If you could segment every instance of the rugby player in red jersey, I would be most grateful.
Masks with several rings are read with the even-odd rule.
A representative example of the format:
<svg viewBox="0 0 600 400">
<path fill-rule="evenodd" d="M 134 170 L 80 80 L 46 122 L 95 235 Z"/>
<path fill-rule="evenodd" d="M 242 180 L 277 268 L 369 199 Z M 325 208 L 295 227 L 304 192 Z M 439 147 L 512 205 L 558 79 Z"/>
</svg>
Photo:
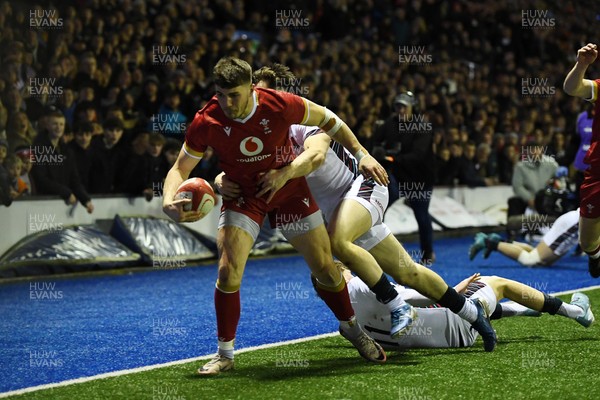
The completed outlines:
<svg viewBox="0 0 600 400">
<path fill-rule="evenodd" d="M 397 281 L 409 285 L 423 294 L 437 301 L 471 323 L 476 330 L 481 333 L 486 351 L 493 351 L 497 338 L 487 316 L 491 311 L 485 303 L 468 300 L 446 284 L 442 278 L 433 271 L 414 262 L 383 221 L 383 215 L 388 202 L 388 188 L 357 174 L 355 158 L 318 127 L 291 125 L 290 134 L 297 157 L 290 164 L 270 171 L 261 177 L 263 190 L 258 194 L 269 192 L 272 197 L 289 179 L 304 176 L 327 221 L 333 252 L 342 261 L 350 266 L 351 270 L 361 277 L 378 299 L 391 312 L 390 336 L 395 339 L 401 336 L 412 321 L 412 311 L 393 288 L 383 270 Z M 280 64 L 275 64 L 271 67 L 263 67 L 255 73 L 256 87 L 278 87 L 277 82 L 292 82 L 297 80 L 287 67 Z M 215 184 L 224 197 L 234 199 L 239 195 L 239 186 L 225 174 L 220 174 L 215 180 Z M 280 89 L 286 89 L 285 84 Z"/>
<path fill-rule="evenodd" d="M 592 80 L 584 79 L 585 71 L 596 59 L 598 55 L 598 49 L 596 44 L 589 43 L 578 50 L 576 63 L 565 79 L 563 87 L 566 93 L 593 102 L 595 113 L 592 125 L 592 137 L 589 149 L 584 159 L 585 163 L 589 165 L 588 169 L 584 172 L 584 180 L 580 188 L 580 207 L 579 240 L 582 249 L 589 255 L 588 265 L 591 276 L 595 278 L 600 277 L 600 111 L 600 104 L 598 100 L 600 89 L 600 79 Z"/>
<path fill-rule="evenodd" d="M 179 185 L 187 178 L 206 150 L 210 146 L 218 156 L 221 169 L 241 186 L 241 196 L 234 200 L 224 200 L 220 216 L 217 243 L 219 253 L 217 282 L 214 297 L 217 321 L 218 352 L 212 360 L 198 370 L 200 375 L 214 375 L 233 368 L 234 340 L 240 315 L 240 289 L 243 272 L 250 251 L 266 214 L 277 224 L 291 244 L 303 255 L 318 283 L 318 293 L 340 322 L 340 330 L 365 359 L 376 362 L 385 362 L 385 352 L 377 343 L 363 332 L 356 321 L 344 280 L 333 262 L 329 239 L 319 210 L 303 177 L 291 180 L 269 199 L 255 196 L 261 188 L 256 186 L 263 173 L 283 166 L 292 161 L 284 155 L 294 154 L 287 129 L 293 124 L 317 125 L 333 136 L 356 156 L 362 173 L 385 185 L 389 182 L 384 168 L 362 147 L 348 127 L 333 113 L 325 108 L 296 95 L 252 87 L 252 68 L 246 61 L 227 56 L 217 63 L 213 71 L 217 93 L 196 115 L 187 131 L 184 145 L 175 163 L 167 175 L 164 186 L 163 210 L 172 219 L 179 222 L 195 221 L 200 218 L 200 213 L 181 209 L 190 200 L 174 200 L 174 195 Z"/>
</svg>

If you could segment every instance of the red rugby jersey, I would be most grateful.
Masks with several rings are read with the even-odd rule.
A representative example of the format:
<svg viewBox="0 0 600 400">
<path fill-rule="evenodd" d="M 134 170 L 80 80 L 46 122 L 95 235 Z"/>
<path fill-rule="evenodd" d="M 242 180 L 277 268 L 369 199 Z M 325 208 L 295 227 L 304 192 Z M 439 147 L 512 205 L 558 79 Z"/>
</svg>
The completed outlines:
<svg viewBox="0 0 600 400">
<path fill-rule="evenodd" d="M 589 149 L 583 161 L 591 166 L 587 169 L 595 175 L 600 175 L 600 102 L 599 98 L 600 92 L 600 79 L 596 79 L 593 83 L 592 97 L 589 101 L 595 102 L 594 106 L 595 112 L 592 125 L 592 137 Z"/>
<path fill-rule="evenodd" d="M 219 166 L 230 178 L 241 186 L 245 196 L 254 196 L 259 173 L 279 168 L 290 163 L 294 157 L 294 153 L 288 130 L 291 125 L 306 121 L 308 109 L 304 99 L 294 94 L 255 87 L 251 100 L 254 106 L 250 114 L 242 120 L 228 118 L 222 110 L 215 96 L 196 114 L 186 133 L 184 151 L 192 157 L 200 158 L 208 146 L 212 147 L 219 158 Z"/>
</svg>

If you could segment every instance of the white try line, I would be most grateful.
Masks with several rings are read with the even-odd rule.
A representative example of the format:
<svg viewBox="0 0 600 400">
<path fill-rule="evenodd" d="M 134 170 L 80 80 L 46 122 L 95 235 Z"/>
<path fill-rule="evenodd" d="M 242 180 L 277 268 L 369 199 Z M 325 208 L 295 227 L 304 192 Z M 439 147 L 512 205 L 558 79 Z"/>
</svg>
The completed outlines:
<svg viewBox="0 0 600 400">
<path fill-rule="evenodd" d="M 97 380 L 152 370 L 160 368 L 183 364 L 212 358 L 215 353 L 207 355 L 158 364 L 111 372 L 85 377 L 67 380 L 59 382 L 40 385 L 0 393 L 0 398 L 4 398 L 12 396 L 24 394 L 47 389 L 55 388 Z M 330 333 L 322 334 L 308 337 L 260 345 L 241 349 L 235 351 L 236 354 L 282 346 L 305 342 L 330 337 L 339 336 L 338 331 Z"/>
<path fill-rule="evenodd" d="M 92 376 L 73 379 L 30 387 L 19 389 L 12 391 L 0 393 L 0 398 L 4 398 L 48 389 L 72 385 L 97 380 L 152 370 L 160 368 L 183 364 L 211 358 L 213 354 L 158 364 L 110 372 Z M 291 340 L 244 348 L 236 350 L 236 354 L 282 346 L 310 341 L 325 338 L 337 336 L 338 332 L 329 333 Z M 561 295 L 570 294 L 581 291 L 586 291 L 600 289 L 600 285 L 552 293 L 552 295 Z"/>
<path fill-rule="evenodd" d="M 551 295 L 556 296 L 570 294 L 577 292 L 583 291 L 587 291 L 591 290 L 600 289 L 600 285 L 594 285 L 596 286 L 591 286 L 582 288 L 564 291 L 561 292 L 551 293 Z"/>
</svg>

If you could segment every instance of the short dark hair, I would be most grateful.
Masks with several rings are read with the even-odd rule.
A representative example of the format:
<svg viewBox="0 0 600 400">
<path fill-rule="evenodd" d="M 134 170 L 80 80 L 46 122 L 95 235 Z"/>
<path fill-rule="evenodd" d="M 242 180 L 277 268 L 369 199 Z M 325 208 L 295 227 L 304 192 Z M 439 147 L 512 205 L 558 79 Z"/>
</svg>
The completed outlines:
<svg viewBox="0 0 600 400">
<path fill-rule="evenodd" d="M 93 123 L 89 122 L 85 122 L 79 123 L 75 132 L 75 135 L 91 132 L 93 133 L 95 131 Z"/>
<path fill-rule="evenodd" d="M 123 121 L 118 118 L 113 117 L 106 120 L 103 124 L 103 128 L 106 130 L 113 130 L 115 129 L 120 130 L 124 130 L 124 126 Z"/>
<path fill-rule="evenodd" d="M 265 66 L 254 72 L 253 76 L 253 80 L 255 84 L 261 81 L 265 82 L 267 84 L 268 88 L 287 91 L 291 83 L 295 80 L 295 76 L 286 65 L 275 63 L 270 66 Z"/>
<path fill-rule="evenodd" d="M 156 144 L 165 146 L 164 145 L 166 142 L 166 138 L 161 134 L 157 132 L 151 132 L 149 136 L 149 143 L 152 145 Z"/>
<path fill-rule="evenodd" d="M 53 110 L 46 114 L 46 118 L 61 118 L 65 119 L 65 116 L 62 111 L 61 111 L 57 109 L 55 110 Z"/>
<path fill-rule="evenodd" d="M 246 61 L 233 57 L 226 57 L 219 60 L 213 69 L 213 75 L 215 83 L 218 86 L 225 89 L 229 89 L 246 84 L 252 84 L 252 68 Z"/>
</svg>

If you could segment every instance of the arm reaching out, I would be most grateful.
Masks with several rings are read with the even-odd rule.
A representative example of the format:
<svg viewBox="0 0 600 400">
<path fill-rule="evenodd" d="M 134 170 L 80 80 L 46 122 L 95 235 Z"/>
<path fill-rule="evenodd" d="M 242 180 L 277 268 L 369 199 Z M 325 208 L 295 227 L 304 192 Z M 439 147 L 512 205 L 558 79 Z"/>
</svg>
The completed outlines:
<svg viewBox="0 0 600 400">
<path fill-rule="evenodd" d="M 578 97 L 589 100 L 595 100 L 595 96 L 593 91 L 594 85 L 593 81 L 583 78 L 588 66 L 592 64 L 596 59 L 598 55 L 598 50 L 596 44 L 589 43 L 577 51 L 577 62 L 565 79 L 563 86 L 566 93 L 572 96 Z"/>
<path fill-rule="evenodd" d="M 389 179 L 386 171 L 368 152 L 360 143 L 352 131 L 339 117 L 329 110 L 324 107 L 310 101 L 311 100 L 304 99 L 308 107 L 307 118 L 301 125 L 316 125 L 323 129 L 329 136 L 344 146 L 350 153 L 354 155 L 359 164 L 359 169 L 366 178 L 372 177 L 379 184 L 385 186 L 389 184 Z"/>
<path fill-rule="evenodd" d="M 266 202 L 270 202 L 276 192 L 284 186 L 286 182 L 292 179 L 307 175 L 321 166 L 325 159 L 331 140 L 327 134 L 321 132 L 306 138 L 304 145 L 304 151 L 288 165 L 282 168 L 269 171 L 261 176 L 258 184 L 261 189 L 257 194 L 258 198 L 269 192 L 270 194 Z"/>
</svg>

